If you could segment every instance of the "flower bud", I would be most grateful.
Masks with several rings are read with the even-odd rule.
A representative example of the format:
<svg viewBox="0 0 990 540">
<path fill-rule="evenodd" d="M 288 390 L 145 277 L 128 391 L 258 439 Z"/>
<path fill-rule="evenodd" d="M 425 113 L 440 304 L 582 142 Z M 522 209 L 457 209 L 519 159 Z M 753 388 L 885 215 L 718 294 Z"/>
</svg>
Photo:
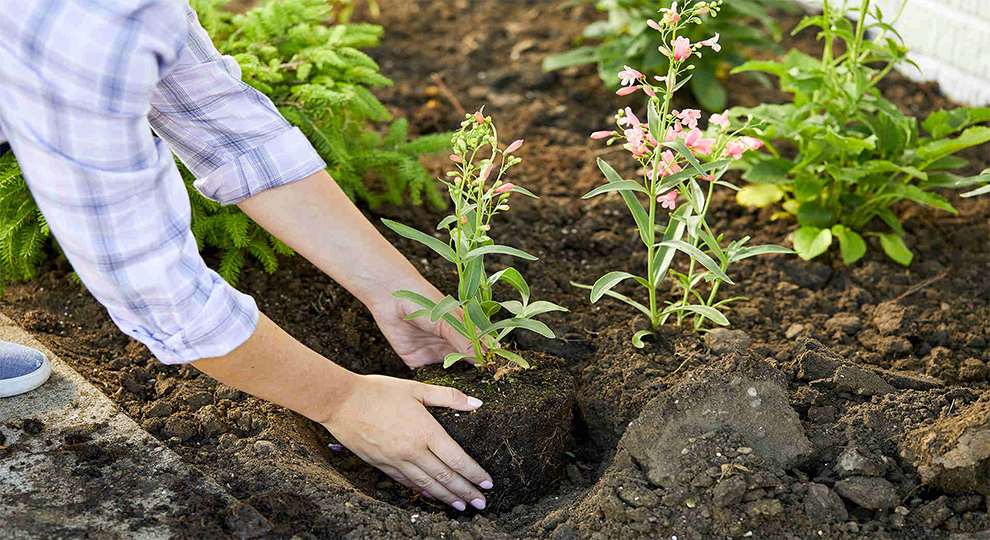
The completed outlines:
<svg viewBox="0 0 990 540">
<path fill-rule="evenodd" d="M 506 154 L 510 154 L 519 149 L 523 145 L 524 141 L 523 139 L 519 139 L 510 144 L 505 151 Z"/>
<path fill-rule="evenodd" d="M 463 159 L 457 154 L 453 154 L 449 156 L 449 158 L 452 162 L 459 163 L 463 163 Z"/>
<path fill-rule="evenodd" d="M 510 206 L 504 204 L 502 205 L 497 206 L 497 210 L 502 211 L 508 211 L 510 208 Z"/>
<path fill-rule="evenodd" d="M 459 220 L 461 224 L 466 224 L 468 220 L 467 216 L 461 215 L 463 216 L 460 216 Z"/>
<path fill-rule="evenodd" d="M 483 115 L 482 115 L 480 111 L 479 111 L 475 113 L 475 119 L 479 124 L 483 124 L 485 123 L 485 119 Z"/>
<path fill-rule="evenodd" d="M 479 228 L 479 230 L 484 231 L 488 231 L 491 229 L 490 225 L 484 224 L 486 225 L 481 225 Z"/>
<path fill-rule="evenodd" d="M 591 134 L 591 139 L 604 139 L 612 136 L 615 133 L 612 131 L 597 131 Z"/>
<path fill-rule="evenodd" d="M 500 186 L 493 191 L 493 195 L 497 195 L 511 191 L 515 187 L 513 183 L 507 183 Z"/>
</svg>

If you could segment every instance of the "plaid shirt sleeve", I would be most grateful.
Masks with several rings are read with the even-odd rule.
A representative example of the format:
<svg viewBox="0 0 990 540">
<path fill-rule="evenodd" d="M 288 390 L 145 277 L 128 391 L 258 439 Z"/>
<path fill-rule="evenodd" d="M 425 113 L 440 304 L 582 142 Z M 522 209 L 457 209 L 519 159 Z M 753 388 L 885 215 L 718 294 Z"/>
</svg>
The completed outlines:
<svg viewBox="0 0 990 540">
<path fill-rule="evenodd" d="M 164 0 L 0 0 L 0 142 L 9 142 L 22 167 L 27 183 L 54 236 L 91 294 L 103 304 L 122 331 L 147 345 L 161 362 L 172 364 L 225 355 L 246 341 L 257 325 L 258 310 L 254 300 L 232 288 L 203 263 L 190 229 L 190 208 L 187 194 L 168 147 L 152 136 L 148 120 L 197 176 L 197 187 L 213 199 L 229 205 L 266 189 L 306 177 L 325 166 L 303 136 L 280 117 L 270 101 L 240 82 L 236 62 L 218 55 L 186 4 Z"/>
</svg>

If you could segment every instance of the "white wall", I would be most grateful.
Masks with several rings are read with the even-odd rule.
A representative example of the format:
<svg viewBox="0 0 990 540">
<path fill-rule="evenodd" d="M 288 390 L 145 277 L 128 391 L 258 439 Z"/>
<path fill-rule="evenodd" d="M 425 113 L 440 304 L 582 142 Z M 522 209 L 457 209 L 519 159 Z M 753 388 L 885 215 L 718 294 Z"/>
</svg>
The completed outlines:
<svg viewBox="0 0 990 540">
<path fill-rule="evenodd" d="M 906 63 L 898 69 L 913 80 L 933 80 L 938 82 L 943 93 L 961 103 L 977 106 L 990 105 L 990 0 L 874 0 L 875 5 L 880 5 L 887 23 L 896 14 L 902 3 L 906 2 L 903 12 L 894 25 L 911 51 L 909 57 L 917 63 L 923 72 Z M 798 0 L 802 4 L 820 8 L 820 1 Z M 848 5 L 859 5 L 858 0 L 849 0 Z M 842 0 L 830 0 L 830 4 L 840 4 Z"/>
</svg>

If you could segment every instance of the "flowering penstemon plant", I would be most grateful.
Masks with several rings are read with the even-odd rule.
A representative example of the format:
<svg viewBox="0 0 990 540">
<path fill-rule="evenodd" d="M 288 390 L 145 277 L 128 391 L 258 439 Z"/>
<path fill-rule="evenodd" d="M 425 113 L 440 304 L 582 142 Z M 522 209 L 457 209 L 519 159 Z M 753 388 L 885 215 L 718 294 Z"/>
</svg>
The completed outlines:
<svg viewBox="0 0 990 540">
<path fill-rule="evenodd" d="M 649 20 L 649 26 L 661 34 L 663 42 L 659 52 L 671 58 L 667 76 L 653 78 L 660 84 L 656 86 L 640 72 L 627 66 L 619 75 L 623 86 L 617 93 L 627 95 L 641 90 L 649 96 L 648 121 L 644 124 L 629 107 L 616 115 L 618 130 L 594 132 L 591 138 L 625 142 L 624 146 L 644 169 L 643 181 L 625 180 L 604 160 L 598 159 L 598 165 L 609 182 L 585 194 L 587 198 L 614 191 L 619 192 L 632 214 L 647 250 L 647 275 L 643 277 L 620 271 L 607 273 L 592 286 L 573 284 L 591 290 L 591 301 L 595 302 L 605 295 L 621 300 L 647 315 L 654 330 L 674 315 L 679 323 L 692 315 L 694 331 L 702 331 L 705 319 L 722 326 L 730 324 L 720 308 L 737 298 L 715 301 L 721 283 L 734 284 L 725 272 L 731 263 L 756 255 L 771 253 L 794 253 L 789 249 L 774 245 L 745 247 L 749 236 L 722 246 L 723 236 L 714 234 L 706 220 L 715 185 L 737 190 L 736 186 L 720 179 L 730 164 L 745 152 L 759 149 L 763 142 L 752 137 L 739 137 L 732 131 L 725 113 L 711 115 L 707 133 L 697 127 L 702 112 L 695 110 L 670 110 L 673 94 L 690 80 L 693 66 L 687 62 L 693 56 L 700 56 L 703 46 L 719 51 L 718 35 L 695 44 L 679 34 L 689 24 L 701 24 L 702 15 L 716 16 L 721 6 L 721 1 L 696 3 L 691 7 L 661 9 L 662 17 L 659 22 Z M 648 306 L 610 290 L 625 279 L 634 279 L 648 290 Z M 660 307 L 656 288 L 669 272 L 683 291 L 681 298 Z M 678 251 L 690 257 L 687 273 L 672 271 L 671 264 Z M 634 335 L 633 344 L 642 348 L 644 337 L 653 334 L 653 330 L 641 330 Z M 658 213 L 669 212 L 669 221 L 661 227 L 657 223 Z M 644 208 L 635 193 L 644 193 L 648 198 L 648 209 Z M 706 296 L 698 288 L 703 280 L 711 284 Z"/>
<path fill-rule="evenodd" d="M 485 271 L 485 255 L 503 254 L 528 260 L 538 259 L 519 249 L 495 244 L 490 235 L 493 219 L 499 213 L 509 210 L 508 200 L 512 192 L 535 198 L 534 193 L 501 179 L 507 170 L 522 160 L 512 154 L 522 146 L 523 140 L 516 140 L 503 150 L 499 150 L 497 131 L 490 117 L 486 117 L 480 112 L 468 115 L 452 139 L 454 153 L 449 157 L 458 170 L 448 172 L 442 182 L 447 186 L 455 211 L 438 223 L 437 230 L 445 230 L 449 239 L 446 243 L 430 235 L 390 220 L 382 219 L 386 225 L 402 236 L 422 243 L 456 266 L 459 280 L 458 297 L 449 295 L 435 303 L 415 291 L 402 290 L 392 293 L 395 297 L 412 301 L 422 308 L 406 318 L 429 317 L 433 323 L 442 319 L 473 343 L 473 355 L 454 353 L 445 356 L 444 368 L 460 360 L 473 361 L 479 368 L 495 368 L 495 355 L 528 369 L 530 364 L 518 354 L 501 348 L 499 344 L 513 330 L 519 328 L 529 330 L 551 339 L 556 335 L 543 323 L 532 319 L 536 315 L 567 309 L 547 301 L 530 302 L 530 288 L 519 271 L 510 267 L 490 275 Z M 506 282 L 519 292 L 521 299 L 501 302 L 493 300 L 493 285 L 500 281 Z M 493 323 L 490 318 L 503 308 L 513 316 Z M 463 321 L 450 312 L 463 307 Z"/>
</svg>

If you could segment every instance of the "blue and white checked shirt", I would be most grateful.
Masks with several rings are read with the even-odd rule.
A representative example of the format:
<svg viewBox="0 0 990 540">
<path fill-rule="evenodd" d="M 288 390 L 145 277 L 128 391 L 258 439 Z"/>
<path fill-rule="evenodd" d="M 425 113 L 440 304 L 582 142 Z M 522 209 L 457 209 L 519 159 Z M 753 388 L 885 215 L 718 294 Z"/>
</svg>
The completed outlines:
<svg viewBox="0 0 990 540">
<path fill-rule="evenodd" d="M 204 195 L 223 204 L 233 204 L 265 190 L 304 178 L 326 167 L 301 132 L 286 123 L 268 98 L 242 82 L 236 60 L 219 55 L 186 0 L 0 0 L 0 143 L 9 142 L 23 170 L 28 185 L 58 242 L 89 291 L 106 307 L 115 323 L 126 333 L 146 344 L 161 362 L 172 364 L 225 355 L 248 339 L 257 325 L 258 309 L 253 299 L 235 290 L 204 265 L 191 232 L 188 195 L 173 160 L 169 146 L 197 177 L 196 186 Z M 167 144 L 153 137 L 151 127 Z"/>
</svg>

